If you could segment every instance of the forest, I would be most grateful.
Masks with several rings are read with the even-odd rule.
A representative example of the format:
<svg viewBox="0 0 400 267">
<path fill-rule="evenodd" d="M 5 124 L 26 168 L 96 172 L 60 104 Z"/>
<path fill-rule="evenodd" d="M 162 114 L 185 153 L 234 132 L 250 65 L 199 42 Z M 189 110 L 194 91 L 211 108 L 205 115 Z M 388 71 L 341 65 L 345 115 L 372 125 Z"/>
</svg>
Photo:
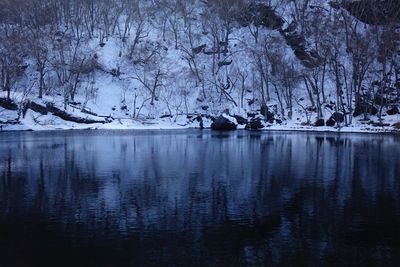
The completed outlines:
<svg viewBox="0 0 400 267">
<path fill-rule="evenodd" d="M 79 123 L 107 123 L 156 119 L 168 119 L 176 123 L 183 116 L 186 122 L 213 120 L 222 113 L 233 115 L 237 121 L 260 118 L 262 125 L 293 123 L 316 126 L 347 126 L 359 123 L 375 126 L 399 126 L 400 82 L 400 3 L 394 0 L 333 1 L 299 0 L 83 0 L 0 0 L 0 124 L 55 124 L 55 120 Z"/>
</svg>

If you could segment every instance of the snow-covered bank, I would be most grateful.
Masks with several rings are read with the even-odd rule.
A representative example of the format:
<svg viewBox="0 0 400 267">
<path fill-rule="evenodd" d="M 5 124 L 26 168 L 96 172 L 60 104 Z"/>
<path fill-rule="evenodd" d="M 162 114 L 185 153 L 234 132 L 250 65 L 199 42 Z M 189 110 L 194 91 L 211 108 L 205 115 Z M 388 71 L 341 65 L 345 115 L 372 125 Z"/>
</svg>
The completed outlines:
<svg viewBox="0 0 400 267">
<path fill-rule="evenodd" d="M 65 127 L 52 126 L 44 127 L 29 127 L 26 125 L 11 125 L 3 126 L 1 132 L 30 131 L 76 130 L 177 130 L 182 129 L 180 130 L 195 128 L 201 129 L 190 125 L 181 125 L 165 123 L 140 123 L 139 122 L 126 125 L 118 125 L 114 124 L 104 125 L 95 125 L 87 126 L 83 125 L 70 127 L 71 128 Z M 330 127 L 319 127 L 295 125 L 288 126 L 284 125 L 275 125 L 258 130 L 256 131 L 264 132 L 273 131 L 306 132 L 319 132 L 342 133 L 348 133 L 387 134 L 400 134 L 400 130 L 392 127 L 375 127 L 371 128 L 351 127 L 334 128 Z M 238 130 L 244 130 L 244 128 L 238 128 Z"/>
<path fill-rule="evenodd" d="M 20 120 L 16 119 L 17 112 L 6 110 L 0 108 L 1 121 L 0 122 L 0 131 L 4 132 L 13 131 L 41 131 L 64 130 L 162 130 L 200 128 L 209 129 L 212 123 L 211 117 L 202 116 L 202 126 L 196 116 L 183 116 L 169 117 L 154 119 L 143 119 L 143 120 L 124 118 L 116 119 L 106 123 L 101 123 L 85 124 L 66 121 L 60 118 L 50 114 L 46 115 L 41 115 L 30 110 L 27 111 L 24 118 Z M 268 123 L 263 118 L 262 123 L 264 127 L 258 131 L 291 131 L 314 132 L 331 132 L 354 133 L 400 133 L 399 120 L 400 122 L 400 115 L 395 115 L 385 120 L 387 126 L 375 126 L 371 124 L 371 120 L 367 122 L 363 121 L 354 121 L 352 125 L 348 126 L 332 127 L 326 126 L 318 127 L 310 125 L 306 125 L 302 122 L 292 120 L 279 123 Z M 245 129 L 245 125 L 236 123 L 238 131 Z M 3 123 L 8 120 L 11 123 Z M 237 121 L 232 117 L 232 121 Z M 90 116 L 85 117 L 90 119 Z"/>
<path fill-rule="evenodd" d="M 136 1 L 134 6 L 124 0 L 96 1 L 89 7 L 82 1 L 72 0 L 60 6 L 56 0 L 43 1 L 25 1 L 27 6 L 18 6 L 6 1 L 4 9 L 15 12 L 4 12 L 0 25 L 0 124 L 3 130 L 102 129 L 163 129 L 211 127 L 211 118 L 217 118 L 224 113 L 235 115 L 252 129 L 264 128 L 281 130 L 346 131 L 384 132 L 393 130 L 400 119 L 400 42 L 389 42 L 397 33 L 391 25 L 371 24 L 341 5 L 331 5 L 316 0 L 285 3 L 281 1 L 215 1 Z M 50 10 L 55 12 L 45 21 L 40 20 Z M 31 14 L 34 6 L 37 13 Z"/>
</svg>

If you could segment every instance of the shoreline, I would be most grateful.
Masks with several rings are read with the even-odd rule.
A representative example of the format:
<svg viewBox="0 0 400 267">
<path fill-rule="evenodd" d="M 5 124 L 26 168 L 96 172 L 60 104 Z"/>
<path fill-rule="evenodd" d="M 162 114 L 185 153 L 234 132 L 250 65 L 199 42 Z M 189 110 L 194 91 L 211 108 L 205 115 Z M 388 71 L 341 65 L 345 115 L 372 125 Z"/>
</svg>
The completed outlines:
<svg viewBox="0 0 400 267">
<path fill-rule="evenodd" d="M 373 135 L 377 134 L 392 135 L 400 135 L 400 129 L 396 129 L 392 127 L 388 128 L 376 127 L 371 128 L 349 127 L 344 127 L 338 128 L 323 126 L 325 127 L 319 127 L 295 125 L 288 126 L 282 125 L 278 125 L 268 126 L 262 129 L 256 130 L 246 130 L 240 124 L 237 130 L 229 131 L 228 132 L 245 131 L 262 133 L 269 132 L 289 132 L 312 133 L 357 134 L 366 134 Z M 202 129 L 193 126 L 171 125 L 168 126 L 160 124 L 152 124 L 150 125 L 144 125 L 129 127 L 86 127 L 71 127 L 59 128 L 43 127 L 36 129 L 29 128 L 23 125 L 18 125 L 22 127 L 9 127 L 12 129 L 4 129 L 4 127 L 0 130 L 0 134 L 4 133 L 29 132 L 58 132 L 81 131 L 158 131 L 181 130 L 212 130 L 209 126 Z M 213 131 L 216 132 L 226 132 L 228 131 Z"/>
</svg>

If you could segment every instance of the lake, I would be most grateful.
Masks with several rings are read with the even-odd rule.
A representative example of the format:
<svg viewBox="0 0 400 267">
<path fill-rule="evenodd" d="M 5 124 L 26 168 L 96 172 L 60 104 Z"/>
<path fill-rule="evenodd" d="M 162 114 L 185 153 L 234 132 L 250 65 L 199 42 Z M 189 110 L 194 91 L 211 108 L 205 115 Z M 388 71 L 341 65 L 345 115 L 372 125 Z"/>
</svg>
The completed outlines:
<svg viewBox="0 0 400 267">
<path fill-rule="evenodd" d="M 270 132 L 244 132 L 219 133 L 206 130 L 178 130 L 172 131 L 81 131 L 0 133 L 0 266 L 230 266 L 400 266 L 400 138 L 392 135 Z"/>
</svg>

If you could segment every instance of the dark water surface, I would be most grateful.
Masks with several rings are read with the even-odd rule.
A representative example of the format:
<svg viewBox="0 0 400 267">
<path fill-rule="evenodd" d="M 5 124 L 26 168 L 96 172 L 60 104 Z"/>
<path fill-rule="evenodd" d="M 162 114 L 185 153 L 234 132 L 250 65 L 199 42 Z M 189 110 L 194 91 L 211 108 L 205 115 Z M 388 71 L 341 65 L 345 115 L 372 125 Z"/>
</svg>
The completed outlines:
<svg viewBox="0 0 400 267">
<path fill-rule="evenodd" d="M 181 131 L 120 131 L 13 133 L 0 134 L 0 266 L 214 266 L 400 266 L 400 138 L 393 136 L 342 134 L 284 133 L 260 133 L 238 132 L 222 134 L 208 131 L 185 130 Z"/>
</svg>

